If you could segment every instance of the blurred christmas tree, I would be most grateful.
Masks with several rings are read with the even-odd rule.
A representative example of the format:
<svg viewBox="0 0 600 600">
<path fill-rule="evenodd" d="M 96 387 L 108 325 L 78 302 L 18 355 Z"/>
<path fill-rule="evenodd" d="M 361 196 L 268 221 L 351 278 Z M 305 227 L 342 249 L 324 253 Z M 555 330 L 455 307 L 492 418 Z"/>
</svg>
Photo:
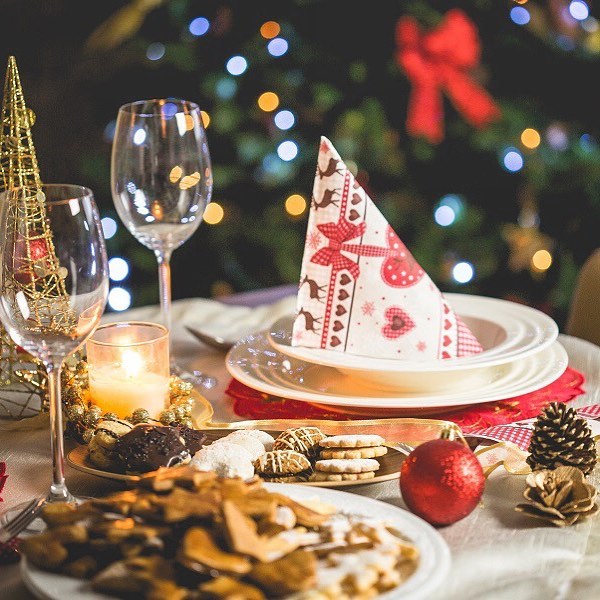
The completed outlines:
<svg viewBox="0 0 600 600">
<path fill-rule="evenodd" d="M 198 102 L 203 109 L 214 168 L 214 198 L 197 233 L 173 255 L 173 297 L 214 295 L 297 281 L 320 135 L 328 136 L 410 249 L 443 291 L 474 293 L 508 298 L 536 306 L 563 322 L 579 266 L 600 242 L 600 155 L 598 121 L 599 91 L 592 86 L 600 60 L 600 28 L 585 0 L 513 1 L 474 0 L 460 3 L 416 0 L 376 2 L 329 0 L 264 1 L 259 3 L 186 0 L 136 0 L 105 4 L 103 22 L 91 25 L 70 77 L 88 86 L 95 103 L 96 142 L 80 153 L 78 168 L 98 194 L 110 197 L 108 169 L 114 120 L 119 104 L 147 97 L 180 96 Z M 119 226 L 109 242 L 114 278 L 111 308 L 158 302 L 154 257 L 133 239 L 108 205 L 104 206 L 105 224 Z"/>
</svg>

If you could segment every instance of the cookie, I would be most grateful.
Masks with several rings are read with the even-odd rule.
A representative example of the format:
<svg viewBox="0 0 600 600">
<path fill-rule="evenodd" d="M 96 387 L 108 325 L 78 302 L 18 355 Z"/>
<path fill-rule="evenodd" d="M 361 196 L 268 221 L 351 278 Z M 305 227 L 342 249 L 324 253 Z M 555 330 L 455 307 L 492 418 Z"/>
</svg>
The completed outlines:
<svg viewBox="0 0 600 600">
<path fill-rule="evenodd" d="M 245 449 L 250 455 L 252 462 L 260 456 L 265 453 L 265 447 L 256 437 L 247 435 L 248 432 L 240 431 L 239 430 L 214 441 L 212 445 L 225 443 L 236 444 Z"/>
<path fill-rule="evenodd" d="M 116 443 L 119 438 L 130 431 L 134 426 L 122 420 L 111 420 L 101 419 L 98 423 L 94 432 L 94 438 L 97 445 L 108 450 L 113 450 Z"/>
<path fill-rule="evenodd" d="M 305 455 L 291 450 L 276 450 L 266 453 L 259 457 L 254 463 L 254 467 L 258 473 L 262 475 L 273 476 L 296 474 L 311 469 L 311 463 Z"/>
<path fill-rule="evenodd" d="M 326 448 L 320 451 L 320 459 L 346 459 L 369 458 L 374 458 L 382 456 L 387 453 L 387 447 L 383 446 L 372 446 L 374 447 L 356 448 Z"/>
<path fill-rule="evenodd" d="M 265 482 L 278 483 L 291 483 L 304 482 L 308 480 L 311 472 L 300 472 L 300 473 L 288 475 L 282 475 L 270 476 L 263 474 L 259 475 Z"/>
<path fill-rule="evenodd" d="M 371 434 L 350 434 L 346 435 L 342 435 L 330 436 L 320 441 L 320 446 L 328 448 L 332 447 L 339 448 L 357 448 L 381 446 L 385 444 L 385 439 L 379 435 Z"/>
<path fill-rule="evenodd" d="M 285 430 L 275 440 L 273 446 L 273 450 L 291 450 L 313 457 L 317 455 L 319 447 L 319 442 L 328 437 L 316 427 L 299 427 Z"/>
<path fill-rule="evenodd" d="M 264 448 L 263 452 L 272 451 L 275 438 L 267 432 L 261 430 L 241 429 L 232 431 L 227 437 L 232 439 L 239 438 L 241 439 L 246 438 L 253 438 L 257 440 L 262 444 Z"/>
<path fill-rule="evenodd" d="M 220 478 L 240 478 L 244 480 L 248 480 L 254 476 L 254 469 L 250 454 L 241 445 L 223 442 L 218 444 L 214 443 L 204 447 L 195 454 L 191 461 L 190 465 L 200 471 L 215 471 Z"/>
<path fill-rule="evenodd" d="M 379 462 L 374 459 L 362 459 L 332 459 L 318 460 L 314 468 L 318 471 L 329 473 L 360 473 L 379 470 L 380 466 Z"/>
<path fill-rule="evenodd" d="M 309 481 L 316 481 L 314 482 L 323 481 L 354 481 L 371 479 L 375 477 L 375 472 L 370 471 L 359 473 L 331 473 L 319 471 L 315 471 L 309 478 Z"/>
</svg>

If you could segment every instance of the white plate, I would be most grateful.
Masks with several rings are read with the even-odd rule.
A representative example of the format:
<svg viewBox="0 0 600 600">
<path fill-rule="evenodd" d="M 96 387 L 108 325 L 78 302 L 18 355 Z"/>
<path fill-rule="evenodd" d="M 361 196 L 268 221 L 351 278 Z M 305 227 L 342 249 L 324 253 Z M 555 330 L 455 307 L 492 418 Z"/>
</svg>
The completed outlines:
<svg viewBox="0 0 600 600">
<path fill-rule="evenodd" d="M 376 598 L 380 600 L 422 599 L 427 597 L 442 584 L 448 573 L 451 563 L 449 547 L 437 530 L 423 520 L 409 512 L 393 505 L 369 498 L 335 490 L 323 489 L 315 490 L 292 484 L 273 484 L 269 483 L 264 485 L 268 490 L 286 495 L 297 500 L 305 500 L 317 497 L 324 502 L 343 508 L 347 512 L 386 520 L 412 541 L 419 549 L 420 559 L 417 569 L 401 586 Z M 23 580 L 26 586 L 35 596 L 44 600 L 63 600 L 67 598 L 76 598 L 80 600 L 114 600 L 115 597 L 93 592 L 87 581 L 44 571 L 32 565 L 23 557 L 21 561 L 21 571 Z"/>
<path fill-rule="evenodd" d="M 293 316 L 282 317 L 271 326 L 269 339 L 274 348 L 284 354 L 307 362 L 335 368 L 364 382 L 377 383 L 377 387 L 410 391 L 440 390 L 480 384 L 480 369 L 505 364 L 541 351 L 556 341 L 559 332 L 557 324 L 552 318 L 538 310 L 518 303 L 500 299 L 464 294 L 444 294 L 447 300 L 481 343 L 484 351 L 476 355 L 454 359 L 421 361 L 411 360 L 379 359 L 328 350 L 291 346 L 291 333 Z"/>
<path fill-rule="evenodd" d="M 500 400 L 535 391 L 556 380 L 565 370 L 568 364 L 568 355 L 558 340 L 548 348 L 525 358 L 486 369 L 484 381 L 477 387 L 470 386 L 461 391 L 420 393 L 386 390 L 367 385 L 333 368 L 313 364 L 291 358 L 275 350 L 268 341 L 268 331 L 249 336 L 234 346 L 227 354 L 225 363 L 229 373 L 240 382 L 252 388 L 271 395 L 318 404 L 376 409 L 439 409 Z"/>
</svg>

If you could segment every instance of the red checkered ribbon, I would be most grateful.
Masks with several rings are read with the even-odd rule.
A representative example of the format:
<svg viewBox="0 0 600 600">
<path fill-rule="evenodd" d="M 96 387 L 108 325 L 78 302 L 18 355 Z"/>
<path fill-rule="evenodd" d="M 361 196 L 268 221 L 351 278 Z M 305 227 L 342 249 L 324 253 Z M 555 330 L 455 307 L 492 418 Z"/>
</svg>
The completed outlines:
<svg viewBox="0 0 600 600">
<path fill-rule="evenodd" d="M 336 223 L 329 223 L 317 225 L 318 229 L 328 238 L 328 246 L 320 249 L 312 256 L 311 262 L 326 266 L 333 266 L 333 273 L 346 269 L 356 279 L 360 272 L 358 264 L 343 254 L 342 251 L 361 256 L 372 257 L 386 257 L 399 254 L 399 250 L 393 248 L 359 244 L 350 244 L 345 242 L 361 236 L 366 232 L 366 222 L 355 225 L 342 218 Z"/>
<path fill-rule="evenodd" d="M 468 435 L 470 436 L 483 438 L 498 442 L 506 441 L 511 442 L 518 446 L 521 450 L 528 451 L 533 429 L 533 421 L 527 423 L 496 425 L 494 426 L 470 431 Z M 595 419 L 600 418 L 600 404 L 596 404 L 577 409 L 577 415 L 582 418 Z"/>
</svg>

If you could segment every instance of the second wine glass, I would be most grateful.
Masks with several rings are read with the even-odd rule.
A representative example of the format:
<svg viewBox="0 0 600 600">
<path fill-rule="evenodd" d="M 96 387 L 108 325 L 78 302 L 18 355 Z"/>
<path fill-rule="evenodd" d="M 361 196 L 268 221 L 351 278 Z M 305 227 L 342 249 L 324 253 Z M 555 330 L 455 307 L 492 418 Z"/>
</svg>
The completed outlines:
<svg viewBox="0 0 600 600">
<path fill-rule="evenodd" d="M 196 230 L 201 223 L 204 211 L 212 196 L 212 172 L 209 148 L 198 104 L 182 99 L 149 99 L 125 104 L 119 108 L 112 150 L 111 171 L 111 187 L 114 204 L 122 221 L 135 238 L 154 252 L 158 261 L 160 304 L 164 324 L 171 333 L 171 280 L 170 261 L 172 252 L 186 241 Z M 196 372 L 193 379 L 206 387 L 214 386 L 214 380 Z M 172 362 L 172 372 L 188 380 L 192 377 Z"/>
</svg>

